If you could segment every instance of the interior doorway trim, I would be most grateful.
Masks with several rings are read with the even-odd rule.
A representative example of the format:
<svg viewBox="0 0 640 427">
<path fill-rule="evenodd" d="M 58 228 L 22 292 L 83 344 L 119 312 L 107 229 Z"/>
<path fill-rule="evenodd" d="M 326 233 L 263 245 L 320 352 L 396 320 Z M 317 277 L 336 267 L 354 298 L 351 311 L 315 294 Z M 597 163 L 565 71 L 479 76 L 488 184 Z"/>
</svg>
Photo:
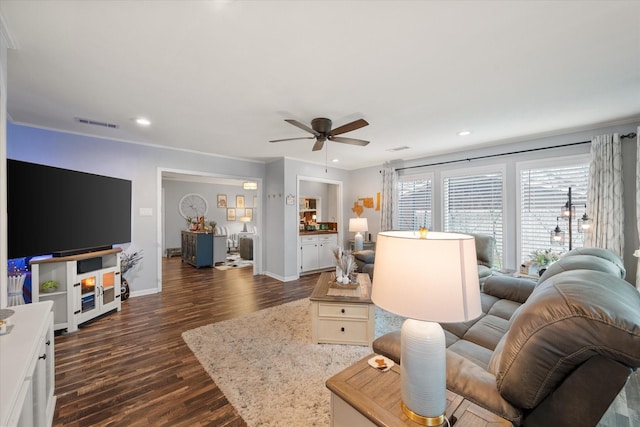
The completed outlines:
<svg viewBox="0 0 640 427">
<path fill-rule="evenodd" d="M 256 191 L 257 201 L 257 208 L 254 214 L 255 221 L 258 226 L 257 242 L 254 243 L 253 275 L 262 274 L 262 249 L 260 236 L 263 228 L 263 218 L 262 195 L 264 187 L 263 182 L 261 178 L 210 173 L 208 172 L 159 167 L 157 169 L 157 201 L 156 210 L 157 214 L 156 229 L 156 243 L 157 275 L 158 281 L 156 285 L 157 292 L 162 292 L 162 271 L 164 220 L 165 215 L 164 210 L 164 197 L 162 181 L 164 173 L 172 173 L 202 177 L 206 177 L 244 181 L 250 180 L 258 183 L 258 190 Z"/>
</svg>

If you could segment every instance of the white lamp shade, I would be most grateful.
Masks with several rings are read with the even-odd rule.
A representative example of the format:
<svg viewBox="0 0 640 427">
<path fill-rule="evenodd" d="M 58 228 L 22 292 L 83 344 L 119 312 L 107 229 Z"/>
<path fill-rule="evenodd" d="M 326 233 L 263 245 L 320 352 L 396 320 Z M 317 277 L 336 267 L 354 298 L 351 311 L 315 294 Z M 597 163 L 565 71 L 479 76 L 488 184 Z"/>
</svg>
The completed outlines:
<svg viewBox="0 0 640 427">
<path fill-rule="evenodd" d="M 243 216 L 239 218 L 239 221 L 242 222 L 246 223 L 251 222 L 251 217 L 245 216 Z"/>
<path fill-rule="evenodd" d="M 368 230 L 368 226 L 367 219 L 365 218 L 350 218 L 349 221 L 349 231 L 352 232 L 363 232 Z"/>
<path fill-rule="evenodd" d="M 375 304 L 384 309 L 402 316 L 419 320 L 438 322 L 459 322 L 473 319 L 481 315 L 480 293 L 474 237 L 468 235 L 452 233 L 429 232 L 426 238 L 420 238 L 418 234 L 411 231 L 392 231 L 379 233 L 377 238 L 372 290 L 372 299 Z"/>
</svg>

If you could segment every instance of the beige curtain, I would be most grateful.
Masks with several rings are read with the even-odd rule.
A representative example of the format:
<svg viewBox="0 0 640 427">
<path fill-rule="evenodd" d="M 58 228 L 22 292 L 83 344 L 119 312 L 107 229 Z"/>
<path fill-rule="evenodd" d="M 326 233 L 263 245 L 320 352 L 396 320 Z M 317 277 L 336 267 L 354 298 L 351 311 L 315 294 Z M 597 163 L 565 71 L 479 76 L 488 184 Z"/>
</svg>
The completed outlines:
<svg viewBox="0 0 640 427">
<path fill-rule="evenodd" d="M 587 202 L 590 216 L 593 224 L 586 236 L 585 246 L 605 248 L 610 250 L 622 257 L 624 252 L 624 210 L 622 164 L 622 150 L 620 136 L 617 134 L 597 136 L 592 139 Z"/>
<path fill-rule="evenodd" d="M 637 154 L 636 159 L 636 219 L 638 231 L 638 235 L 640 236 L 640 126 L 639 126 L 636 133 L 637 137 L 636 150 Z M 640 291 L 640 249 L 637 249 L 634 254 L 638 259 L 637 263 L 636 278 L 636 288 Z"/>
<path fill-rule="evenodd" d="M 381 171 L 382 177 L 382 198 L 380 230 L 385 231 L 393 230 L 394 226 L 393 224 L 394 218 L 394 208 L 397 177 L 397 171 L 387 163 L 383 167 Z"/>
</svg>

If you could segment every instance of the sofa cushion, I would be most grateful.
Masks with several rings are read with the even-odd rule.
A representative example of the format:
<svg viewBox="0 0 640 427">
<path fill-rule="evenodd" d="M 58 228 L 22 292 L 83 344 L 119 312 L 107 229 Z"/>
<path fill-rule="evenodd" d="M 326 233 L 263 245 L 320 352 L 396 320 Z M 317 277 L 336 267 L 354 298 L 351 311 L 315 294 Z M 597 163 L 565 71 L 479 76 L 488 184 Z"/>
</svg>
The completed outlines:
<svg viewBox="0 0 640 427">
<path fill-rule="evenodd" d="M 589 255 L 599 257 L 609 261 L 616 265 L 620 271 L 619 277 L 623 279 L 626 277 L 626 270 L 624 266 L 623 260 L 617 255 L 609 250 L 601 248 L 589 247 L 583 247 L 579 248 L 576 248 L 564 254 L 562 258 L 578 255 Z"/>
<path fill-rule="evenodd" d="M 489 235 L 478 234 L 468 233 L 464 233 L 474 237 L 475 241 L 476 255 L 478 264 L 486 267 L 490 269 L 493 267 L 494 261 L 494 257 L 496 245 L 495 238 Z"/>
<path fill-rule="evenodd" d="M 536 407 L 551 391 L 555 390 L 574 369 L 595 355 L 601 355 L 630 367 L 640 367 L 640 295 L 637 290 L 621 279 L 599 271 L 574 270 L 559 273 L 551 277 L 537 287 L 526 303 L 515 312 L 511 320 L 509 329 L 495 349 L 488 371 L 495 374 L 499 393 L 515 406 L 527 409 Z"/>
<path fill-rule="evenodd" d="M 483 287 L 483 292 L 486 294 L 491 295 L 499 299 L 506 299 L 520 303 L 524 303 L 533 291 L 537 282 L 532 280 L 523 278 L 517 278 L 509 276 L 504 276 L 496 275 L 487 279 Z"/>
<path fill-rule="evenodd" d="M 590 255 L 583 255 L 577 254 L 575 255 L 562 257 L 560 260 L 550 265 L 540 278 L 538 284 L 542 283 L 551 277 L 562 272 L 574 270 L 584 270 L 601 271 L 610 274 L 615 277 L 624 277 L 624 269 L 620 270 L 619 266 L 615 263 L 601 257 Z"/>
<path fill-rule="evenodd" d="M 459 340 L 449 346 L 448 349 L 466 358 L 470 361 L 486 370 L 491 359 L 493 351 L 482 346 L 466 340 Z"/>
<path fill-rule="evenodd" d="M 359 250 L 361 251 L 356 251 L 352 253 L 355 259 L 367 264 L 373 264 L 375 261 L 375 251 L 373 250 Z"/>
<path fill-rule="evenodd" d="M 509 322 L 503 318 L 491 315 L 482 316 L 482 319 L 474 324 L 467 332 L 462 339 L 489 350 L 489 358 L 500 340 L 506 332 L 508 328 Z"/>
</svg>

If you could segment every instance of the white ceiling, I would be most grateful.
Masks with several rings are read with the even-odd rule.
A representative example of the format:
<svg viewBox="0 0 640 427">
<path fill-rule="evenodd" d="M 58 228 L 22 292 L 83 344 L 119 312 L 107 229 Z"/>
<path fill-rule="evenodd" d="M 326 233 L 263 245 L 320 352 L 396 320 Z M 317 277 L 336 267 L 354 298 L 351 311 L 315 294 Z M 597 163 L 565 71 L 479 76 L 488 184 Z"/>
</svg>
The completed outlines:
<svg viewBox="0 0 640 427">
<path fill-rule="evenodd" d="M 109 1 L 52 1 L 0 0 L 0 11 L 17 48 L 8 52 L 8 113 L 14 122 L 129 141 L 265 161 L 284 156 L 319 163 L 338 157 L 337 168 L 354 169 L 401 158 L 407 159 L 617 123 L 640 118 L 640 1 Z M 371 140 L 367 148 L 329 142 L 328 151 L 312 152 L 312 139 L 271 144 L 268 140 L 309 135 L 282 120 L 292 118 L 309 124 L 314 117 L 331 117 L 335 127 L 364 117 L 371 125 L 342 136 Z M 117 130 L 78 123 L 76 117 L 117 124 Z M 134 124 L 134 117 L 145 116 L 153 122 L 147 129 Z M 455 132 L 470 128 L 472 135 L 460 138 Z M 399 152 L 388 151 L 399 146 L 411 147 Z"/>
</svg>

